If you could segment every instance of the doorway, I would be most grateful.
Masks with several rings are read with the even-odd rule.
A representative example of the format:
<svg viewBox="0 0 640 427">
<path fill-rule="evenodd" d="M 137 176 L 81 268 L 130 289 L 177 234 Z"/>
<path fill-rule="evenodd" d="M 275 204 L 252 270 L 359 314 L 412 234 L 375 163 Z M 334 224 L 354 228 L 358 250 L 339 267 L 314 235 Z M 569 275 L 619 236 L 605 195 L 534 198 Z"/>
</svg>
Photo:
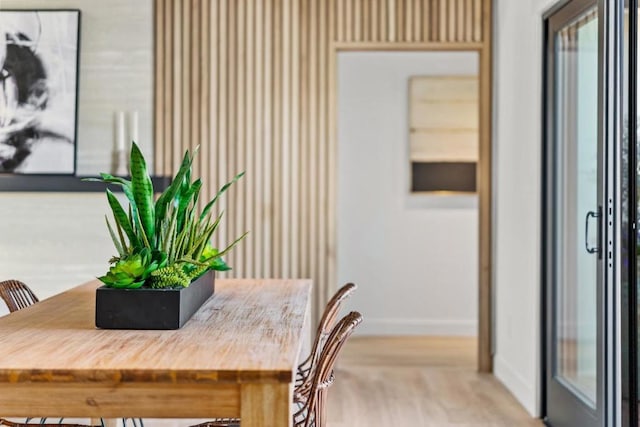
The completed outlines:
<svg viewBox="0 0 640 427">
<path fill-rule="evenodd" d="M 369 317 L 363 332 L 374 335 L 437 335 L 478 336 L 478 196 L 474 193 L 445 194 L 412 192 L 412 156 L 424 164 L 441 160 L 440 153 L 411 147 L 411 90 L 411 82 L 434 83 L 427 78 L 453 78 L 478 77 L 479 55 L 475 51 L 435 52 L 373 52 L 338 52 L 337 57 L 338 85 L 338 234 L 338 282 L 349 279 L 365 285 L 354 297 L 354 304 L 376 317 Z M 470 163 L 473 156 L 460 149 L 449 155 L 450 164 Z M 438 142 L 459 143 L 466 130 L 458 128 L 455 139 L 438 132 Z M 456 102 L 463 106 L 467 95 L 456 93 Z M 477 160 L 477 90 L 476 85 L 476 129 L 475 156 Z M 441 132 L 445 124 L 426 123 Z M 448 107 L 438 99 L 438 105 Z M 454 86 L 460 91 L 460 82 Z"/>
</svg>

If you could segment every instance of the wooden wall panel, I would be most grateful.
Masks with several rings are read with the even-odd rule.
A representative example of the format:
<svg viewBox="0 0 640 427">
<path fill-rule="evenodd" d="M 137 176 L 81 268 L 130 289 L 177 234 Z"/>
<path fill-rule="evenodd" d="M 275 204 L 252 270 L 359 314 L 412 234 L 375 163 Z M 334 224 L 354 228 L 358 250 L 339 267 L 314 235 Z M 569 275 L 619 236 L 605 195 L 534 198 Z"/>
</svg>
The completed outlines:
<svg viewBox="0 0 640 427">
<path fill-rule="evenodd" d="M 248 173 L 220 204 L 227 216 L 216 243 L 221 247 L 247 229 L 251 234 L 228 258 L 234 269 L 230 276 L 279 277 L 309 277 L 314 280 L 316 316 L 335 288 L 336 200 L 336 49 L 384 49 L 388 50 L 475 49 L 485 56 L 489 51 L 490 0 L 156 0 L 156 92 L 155 121 L 157 174 L 173 174 L 185 149 L 201 145 L 200 159 L 196 167 L 205 178 L 205 196 L 211 197 L 218 188 L 236 173 L 244 170 Z M 481 164 L 490 147 L 488 123 L 482 127 Z M 488 108 L 489 90 L 481 91 L 481 102 Z M 484 256 L 482 280 L 487 280 L 488 257 Z M 488 63 L 483 62 L 482 72 L 491 72 Z M 490 121 L 490 115 L 484 114 L 480 117 Z"/>
<path fill-rule="evenodd" d="M 482 42 L 482 0 L 325 0 L 326 5 L 335 1 L 337 7 L 333 9 L 336 19 L 336 41 L 343 42 L 414 42 L 418 43 L 433 42 Z"/>
</svg>

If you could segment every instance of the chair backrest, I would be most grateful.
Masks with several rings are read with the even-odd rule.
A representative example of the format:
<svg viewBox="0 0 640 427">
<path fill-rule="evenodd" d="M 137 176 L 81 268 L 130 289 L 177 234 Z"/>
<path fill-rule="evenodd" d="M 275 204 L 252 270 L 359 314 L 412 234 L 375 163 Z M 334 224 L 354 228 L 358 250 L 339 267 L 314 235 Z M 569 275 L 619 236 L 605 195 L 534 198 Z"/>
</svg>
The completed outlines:
<svg viewBox="0 0 640 427">
<path fill-rule="evenodd" d="M 357 288 L 357 285 L 351 283 L 347 283 L 338 290 L 327 304 L 318 326 L 314 342 L 311 350 L 309 363 L 313 366 L 321 351 L 323 343 L 331 332 L 335 323 L 342 304 L 347 299 L 348 299 Z"/>
<path fill-rule="evenodd" d="M 6 304 L 10 312 L 14 312 L 27 307 L 39 301 L 39 300 L 29 287 L 21 281 L 15 280 L 8 280 L 0 282 L 0 298 L 2 298 Z"/>
<path fill-rule="evenodd" d="M 311 386 L 306 390 L 307 396 L 305 396 L 304 402 L 299 411 L 294 414 L 294 427 L 326 427 L 326 395 L 328 387 L 333 383 L 334 376 L 333 371 L 337 357 L 345 343 L 352 334 L 357 326 L 362 322 L 362 315 L 357 312 L 351 312 L 339 321 L 335 326 L 327 339 L 317 362 L 317 367 L 312 374 L 312 378 Z"/>
<path fill-rule="evenodd" d="M 357 287 L 354 283 L 347 283 L 338 290 L 327 304 L 322 317 L 318 326 L 318 335 L 324 335 L 326 337 L 332 330 L 336 321 L 337 316 L 343 302 L 350 297 Z"/>
</svg>

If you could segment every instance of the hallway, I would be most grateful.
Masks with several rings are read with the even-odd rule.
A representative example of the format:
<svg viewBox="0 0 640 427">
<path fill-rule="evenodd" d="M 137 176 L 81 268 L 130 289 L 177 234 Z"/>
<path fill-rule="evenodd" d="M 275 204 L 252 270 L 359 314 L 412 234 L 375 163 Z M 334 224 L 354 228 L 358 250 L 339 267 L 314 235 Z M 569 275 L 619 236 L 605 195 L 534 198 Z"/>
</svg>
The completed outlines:
<svg viewBox="0 0 640 427">
<path fill-rule="evenodd" d="M 368 427 L 372 426 L 427 427 L 463 426 L 468 427 L 531 427 L 544 425 L 538 420 L 532 419 L 494 376 L 476 373 L 476 340 L 469 338 L 442 338 L 430 337 L 390 338 L 357 337 L 348 344 L 340 360 L 335 384 L 329 395 L 329 427 Z"/>
</svg>

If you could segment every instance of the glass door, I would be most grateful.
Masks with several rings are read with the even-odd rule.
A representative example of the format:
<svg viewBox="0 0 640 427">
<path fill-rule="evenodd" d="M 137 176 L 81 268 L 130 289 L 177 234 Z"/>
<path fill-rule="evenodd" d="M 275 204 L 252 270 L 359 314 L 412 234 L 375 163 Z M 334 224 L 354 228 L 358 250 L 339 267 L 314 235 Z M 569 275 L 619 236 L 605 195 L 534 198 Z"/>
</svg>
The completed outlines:
<svg viewBox="0 0 640 427">
<path fill-rule="evenodd" d="M 596 2 L 575 0 L 568 3 L 548 19 L 547 36 L 547 64 L 546 213 L 546 291 L 548 316 L 546 336 L 546 386 L 547 422 L 554 427 L 587 427 L 604 426 L 604 329 L 602 292 L 604 279 L 603 250 L 603 185 L 604 180 L 603 152 L 599 139 L 599 66 L 599 28 Z"/>
</svg>

